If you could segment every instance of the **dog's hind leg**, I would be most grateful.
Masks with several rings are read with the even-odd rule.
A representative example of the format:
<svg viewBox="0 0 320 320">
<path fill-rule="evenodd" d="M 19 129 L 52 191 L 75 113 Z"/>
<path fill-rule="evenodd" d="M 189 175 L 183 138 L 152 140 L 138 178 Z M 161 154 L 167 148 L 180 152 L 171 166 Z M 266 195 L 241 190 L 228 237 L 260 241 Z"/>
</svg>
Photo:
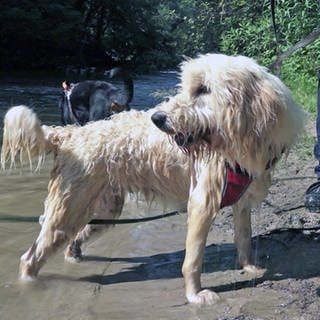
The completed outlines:
<svg viewBox="0 0 320 320">
<path fill-rule="evenodd" d="M 36 240 L 26 253 L 22 255 L 20 263 L 20 279 L 28 279 L 37 276 L 40 269 L 45 263 L 47 258 L 76 236 L 79 231 L 90 221 L 93 215 L 95 206 L 96 199 L 104 187 L 105 182 L 104 179 L 97 179 L 98 172 L 85 176 L 80 172 L 74 171 L 72 176 L 67 174 L 65 177 L 58 164 L 51 173 L 51 178 L 48 189 L 48 196 L 45 202 L 44 218 L 39 235 Z M 72 170 L 68 167 L 66 171 L 70 172 Z"/>
<path fill-rule="evenodd" d="M 23 280 L 27 280 L 36 277 L 40 269 L 45 263 L 48 257 L 50 256 L 76 236 L 77 232 L 83 228 L 90 219 L 90 208 L 86 209 L 86 213 L 83 217 L 81 214 L 75 216 L 66 206 L 64 209 L 54 208 L 52 215 L 48 210 L 45 214 L 45 219 L 41 226 L 41 230 L 36 240 L 26 253 L 21 256 L 20 263 L 20 278 Z M 50 202 L 48 201 L 45 203 L 50 207 Z M 78 221 L 76 221 L 75 217 L 78 217 Z"/>
<path fill-rule="evenodd" d="M 45 222 L 42 226 L 39 235 L 36 240 L 30 248 L 21 256 L 20 263 L 20 269 L 19 271 L 21 280 L 28 280 L 36 277 L 41 267 L 45 264 L 47 257 L 53 253 L 62 245 L 68 240 L 67 234 L 62 230 L 57 229 L 53 230 L 50 222 Z"/>
<path fill-rule="evenodd" d="M 253 202 L 256 205 L 260 204 L 266 196 L 271 182 L 271 178 L 269 173 L 268 173 L 254 180 L 248 190 L 232 208 L 233 209 L 234 229 L 234 239 L 238 254 L 238 259 L 240 266 L 244 270 L 248 272 L 255 273 L 261 272 L 261 269 L 255 265 L 255 261 L 252 261 L 252 248 L 251 250 L 252 242 L 251 213 L 251 207 Z"/>
<path fill-rule="evenodd" d="M 111 191 L 108 185 L 101 193 L 96 202 L 94 212 L 93 219 L 114 219 L 118 218 L 121 214 L 124 203 L 124 199 L 125 197 L 122 191 L 117 192 Z M 81 247 L 83 243 L 89 240 L 93 240 L 93 235 L 95 238 L 103 232 L 107 230 L 114 225 L 110 224 L 99 225 L 95 224 L 87 224 L 77 235 L 75 239 L 71 242 L 65 251 L 65 259 L 70 262 L 79 262 L 82 257 L 82 252 Z"/>
<path fill-rule="evenodd" d="M 239 204 L 233 206 L 234 231 L 234 239 L 238 254 L 238 260 L 240 265 L 245 271 L 252 272 L 257 272 L 259 269 L 252 263 L 251 250 L 252 235 L 251 224 L 251 208 L 248 206 L 243 207 Z"/>
</svg>

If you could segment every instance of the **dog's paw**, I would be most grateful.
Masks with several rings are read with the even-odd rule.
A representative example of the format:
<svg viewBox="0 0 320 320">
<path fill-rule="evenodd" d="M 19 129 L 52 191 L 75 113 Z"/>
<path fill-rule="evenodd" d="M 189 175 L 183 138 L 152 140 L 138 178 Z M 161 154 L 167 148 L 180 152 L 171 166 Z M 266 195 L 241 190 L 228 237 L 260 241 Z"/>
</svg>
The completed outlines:
<svg viewBox="0 0 320 320">
<path fill-rule="evenodd" d="M 80 245 L 76 242 L 78 241 L 73 241 L 66 249 L 64 252 L 65 261 L 72 263 L 78 263 L 82 261 L 82 253 Z"/>
<path fill-rule="evenodd" d="M 217 303 L 220 299 L 219 295 L 217 294 L 213 291 L 205 289 L 206 290 L 202 290 L 196 294 L 187 294 L 187 298 L 189 303 L 194 304 L 201 306 L 208 305 L 213 305 Z"/>
<path fill-rule="evenodd" d="M 80 252 L 74 252 L 70 246 L 65 250 L 64 254 L 64 258 L 66 262 L 76 264 L 74 263 L 78 263 L 82 261 L 82 253 Z"/>
<path fill-rule="evenodd" d="M 32 282 L 36 280 L 36 274 L 30 266 L 22 260 L 21 261 L 19 269 L 19 280 L 23 282 Z"/>
<path fill-rule="evenodd" d="M 73 264 L 77 264 L 81 262 L 82 261 L 82 257 L 77 257 L 65 255 L 64 258 L 67 263 Z"/>
<path fill-rule="evenodd" d="M 64 253 L 64 258 L 66 262 L 76 264 L 81 262 L 82 260 L 82 254 L 78 255 L 74 254 L 74 252 L 68 248 L 67 248 Z"/>
<path fill-rule="evenodd" d="M 36 281 L 38 279 L 35 276 L 20 272 L 19 275 L 19 280 L 24 283 L 27 283 Z"/>
</svg>

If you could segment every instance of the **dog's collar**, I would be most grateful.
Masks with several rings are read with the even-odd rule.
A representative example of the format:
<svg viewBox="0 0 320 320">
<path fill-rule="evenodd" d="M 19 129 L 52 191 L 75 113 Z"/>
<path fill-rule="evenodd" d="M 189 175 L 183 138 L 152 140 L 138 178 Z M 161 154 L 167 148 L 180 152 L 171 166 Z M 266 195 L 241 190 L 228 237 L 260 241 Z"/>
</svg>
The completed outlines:
<svg viewBox="0 0 320 320">
<path fill-rule="evenodd" d="M 241 168 L 237 162 L 234 168 L 230 166 L 229 162 L 225 162 L 225 173 L 224 186 L 222 194 L 222 198 L 220 206 L 220 210 L 224 207 L 233 205 L 238 201 L 245 192 L 253 180 L 253 176 L 249 175 L 249 174 L 246 170 Z M 274 166 L 279 159 L 279 157 L 275 157 L 268 161 L 264 170 L 268 170 L 274 167 Z M 284 147 L 281 152 L 282 154 L 286 151 Z"/>
<path fill-rule="evenodd" d="M 225 173 L 224 186 L 222 194 L 222 198 L 220 206 L 220 209 L 224 207 L 233 205 L 238 201 L 247 189 L 251 183 L 253 179 L 251 175 L 249 175 L 247 171 L 241 168 L 238 163 L 234 168 L 230 166 L 228 162 L 225 162 Z"/>
</svg>

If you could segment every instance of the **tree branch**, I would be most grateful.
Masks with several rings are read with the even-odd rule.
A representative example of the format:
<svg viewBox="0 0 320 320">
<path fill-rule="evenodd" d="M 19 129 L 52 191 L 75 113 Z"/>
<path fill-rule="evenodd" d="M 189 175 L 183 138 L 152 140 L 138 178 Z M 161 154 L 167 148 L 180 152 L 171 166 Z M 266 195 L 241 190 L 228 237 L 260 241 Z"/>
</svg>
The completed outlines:
<svg viewBox="0 0 320 320">
<path fill-rule="evenodd" d="M 279 55 L 278 56 L 275 62 L 269 66 L 270 69 L 274 71 L 277 75 L 279 75 L 282 64 L 285 59 L 296 51 L 310 44 L 316 40 L 320 37 L 320 29 L 312 32 L 309 35 L 302 39 L 294 45 L 284 52 Z"/>
</svg>

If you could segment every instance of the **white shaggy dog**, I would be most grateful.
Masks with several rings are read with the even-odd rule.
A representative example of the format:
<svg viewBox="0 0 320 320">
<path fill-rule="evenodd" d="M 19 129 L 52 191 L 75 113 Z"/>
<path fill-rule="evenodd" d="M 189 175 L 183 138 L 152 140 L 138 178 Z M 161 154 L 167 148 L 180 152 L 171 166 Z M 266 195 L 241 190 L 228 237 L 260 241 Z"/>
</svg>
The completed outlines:
<svg viewBox="0 0 320 320">
<path fill-rule="evenodd" d="M 289 91 L 281 81 L 251 59 L 243 56 L 232 57 L 220 54 L 201 55 L 196 59 L 187 61 L 182 64 L 181 91 L 168 102 L 163 104 L 164 111 L 157 111 L 152 117 L 153 122 L 163 131 L 167 133 L 194 161 L 191 190 L 188 205 L 188 229 L 186 243 L 186 252 L 183 268 L 187 298 L 189 302 L 200 304 L 212 304 L 218 297 L 213 291 L 201 289 L 200 276 L 205 244 L 210 225 L 221 207 L 233 203 L 242 195 L 241 199 L 233 205 L 235 225 L 235 238 L 238 249 L 240 263 L 245 269 L 254 270 L 250 262 L 251 236 L 250 210 L 252 206 L 260 204 L 267 194 L 270 183 L 270 173 L 283 154 L 288 152 L 303 129 L 304 112 L 293 100 Z M 230 178 L 230 183 L 225 183 L 226 177 Z"/>
<path fill-rule="evenodd" d="M 11 167 L 15 165 L 15 160 L 18 155 L 31 161 L 34 156 L 38 156 L 38 167 L 42 163 L 46 153 L 54 152 L 54 166 L 51 172 L 39 236 L 31 247 L 21 258 L 20 274 L 21 278 L 35 277 L 49 255 L 64 244 L 76 238 L 72 245 L 67 247 L 65 258 L 76 257 L 82 243 L 90 236 L 92 230 L 103 226 L 86 225 L 92 218 L 113 219 L 120 216 L 127 192 L 143 194 L 148 201 L 160 200 L 164 203 L 185 207 L 189 192 L 189 159 L 176 145 L 170 144 L 165 133 L 160 133 L 151 120 L 152 111 L 145 112 L 131 111 L 115 115 L 109 120 L 93 122 L 83 127 L 72 126 L 58 127 L 41 125 L 35 113 L 24 105 L 10 108 L 4 117 L 4 131 L 1 158 L 2 168 L 9 161 Z"/>
<path fill-rule="evenodd" d="M 229 57 L 222 55 L 206 55 L 183 63 L 181 77 L 182 81 L 180 92 L 158 108 L 145 112 L 132 111 L 116 115 L 109 121 L 99 121 L 83 127 L 55 127 L 41 126 L 35 114 L 28 108 L 21 106 L 10 109 L 4 118 L 4 134 L 2 152 L 2 167 L 9 160 L 13 166 L 17 155 L 25 151 L 29 159 L 38 155 L 40 164 L 46 152 L 54 151 L 55 157 L 54 166 L 51 173 L 41 230 L 35 242 L 21 258 L 20 276 L 24 279 L 36 276 L 50 254 L 76 237 L 82 241 L 85 237 L 85 231 L 78 233 L 93 217 L 114 218 L 120 215 L 126 192 L 141 192 L 149 199 L 158 196 L 181 201 L 189 199 L 188 208 L 189 215 L 185 258 L 183 269 L 186 286 L 186 295 L 189 302 L 199 304 L 213 304 L 218 296 L 210 290 L 201 290 L 200 277 L 203 254 L 208 231 L 212 221 L 222 206 L 233 205 L 235 228 L 235 240 L 241 266 L 248 271 L 257 271 L 250 258 L 251 240 L 250 210 L 253 205 L 259 205 L 266 195 L 270 182 L 270 173 L 283 153 L 287 153 L 298 135 L 302 131 L 304 114 L 292 99 L 290 93 L 281 82 L 252 60 L 244 57 Z M 180 147 L 168 142 L 167 133 Z M 150 120 L 151 116 L 153 121 L 164 133 L 157 129 Z M 66 256 L 73 254 L 67 251 Z"/>
</svg>

